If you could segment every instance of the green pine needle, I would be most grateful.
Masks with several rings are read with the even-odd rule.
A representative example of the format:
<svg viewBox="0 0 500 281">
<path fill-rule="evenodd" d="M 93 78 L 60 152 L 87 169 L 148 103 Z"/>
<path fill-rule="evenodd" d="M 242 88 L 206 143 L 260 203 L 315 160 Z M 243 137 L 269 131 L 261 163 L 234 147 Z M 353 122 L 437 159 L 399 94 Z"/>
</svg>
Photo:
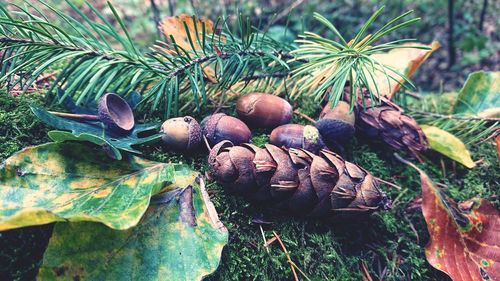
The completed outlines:
<svg viewBox="0 0 500 281">
<path fill-rule="evenodd" d="M 141 50 L 130 35 L 125 24 L 112 4 L 107 3 L 115 20 L 111 21 L 89 3 L 85 2 L 99 22 L 93 21 L 69 0 L 65 1 L 77 16 L 73 17 L 41 0 L 37 1 L 38 6 L 48 10 L 57 18 L 48 20 L 40 9 L 35 8 L 31 0 L 25 0 L 26 8 L 11 4 L 13 12 L 0 5 L 0 85 L 11 87 L 21 87 L 25 92 L 39 76 L 55 65 L 64 65 L 47 95 L 59 102 L 70 95 L 80 105 L 94 101 L 107 92 L 116 92 L 125 96 L 135 91 L 142 93 L 141 106 L 150 112 L 161 110 L 167 117 L 180 114 L 180 110 L 199 109 L 210 102 L 217 102 L 225 95 L 219 93 L 226 91 L 236 83 L 246 78 L 288 71 L 289 65 L 284 61 L 290 57 L 280 55 L 288 50 L 249 24 L 249 19 L 240 16 L 237 21 L 237 33 L 232 32 L 225 19 L 221 20 L 226 24 L 220 34 L 208 34 L 203 26 L 200 31 L 196 26 L 194 32 L 185 27 L 191 48 L 183 48 L 171 40 L 170 44 L 160 42 L 149 50 Z M 214 69 L 215 83 L 208 80 L 204 72 L 207 67 Z M 66 93 L 61 98 L 54 95 L 59 89 Z M 117 28 L 111 22 L 119 24 Z M 195 41 L 199 47 L 195 48 Z"/>
<path fill-rule="evenodd" d="M 351 41 L 347 41 L 333 24 L 320 14 L 315 13 L 313 17 L 334 33 L 338 40 L 332 40 L 311 32 L 305 32 L 297 42 L 300 46 L 291 53 L 297 56 L 294 60 L 301 60 L 308 61 L 292 71 L 294 76 L 298 79 L 299 83 L 295 95 L 309 94 L 317 101 L 322 100 L 329 92 L 329 100 L 333 101 L 333 106 L 343 97 L 345 85 L 349 84 L 351 106 L 353 106 L 360 89 L 367 88 L 371 99 L 377 102 L 380 93 L 374 78 L 374 73 L 382 72 L 389 83 L 393 82 L 414 87 L 410 80 L 403 74 L 392 68 L 373 59 L 371 55 L 382 51 L 386 52 L 398 48 L 409 48 L 402 43 L 413 42 L 413 39 L 405 39 L 374 45 L 384 36 L 396 30 L 407 26 L 419 20 L 418 18 L 402 20 L 413 11 L 407 12 L 395 18 L 374 33 L 366 35 L 368 30 L 382 12 L 384 7 L 375 12 L 365 23 Z M 412 46 L 411 48 L 430 49 L 423 46 Z M 374 85 L 375 90 L 368 86 Z"/>
</svg>

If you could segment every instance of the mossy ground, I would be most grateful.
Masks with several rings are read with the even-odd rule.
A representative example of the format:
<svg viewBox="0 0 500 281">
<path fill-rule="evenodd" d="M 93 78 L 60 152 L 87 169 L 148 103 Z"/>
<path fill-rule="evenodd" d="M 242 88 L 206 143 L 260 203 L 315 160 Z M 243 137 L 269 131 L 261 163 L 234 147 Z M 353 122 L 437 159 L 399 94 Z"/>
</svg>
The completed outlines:
<svg viewBox="0 0 500 281">
<path fill-rule="evenodd" d="M 266 238 L 271 238 L 274 230 L 280 236 L 289 251 L 291 258 L 308 278 L 299 274 L 300 280 L 360 280 L 362 275 L 361 265 L 365 264 L 374 280 L 445 280 L 443 275 L 429 266 L 424 255 L 424 247 L 428 240 L 425 223 L 419 208 L 410 208 L 420 193 L 419 177 L 415 171 L 395 160 L 390 150 L 381 145 L 372 145 L 357 139 L 345 152 L 346 158 L 364 167 L 376 176 L 400 185 L 401 191 L 385 185 L 381 186 L 393 200 L 393 209 L 363 218 L 351 218 L 338 221 L 295 218 L 268 207 L 249 202 L 242 198 L 229 195 L 215 183 L 208 184 L 215 205 L 230 234 L 229 243 L 224 252 L 220 267 L 208 280 L 293 280 L 290 267 L 284 254 L 277 243 L 265 248 L 260 228 L 253 220 L 262 219 L 273 223 L 263 226 Z M 420 165 L 435 181 L 447 185 L 443 190 L 455 200 L 463 200 L 473 197 L 482 197 L 491 200 L 498 206 L 498 176 L 500 172 L 495 145 L 489 142 L 471 148 L 473 159 L 485 159 L 477 168 L 470 170 L 443 158 L 445 170 L 441 166 L 441 156 L 428 152 L 426 162 Z M 46 241 L 50 234 L 50 226 L 28 228 L 0 233 L 0 280 L 28 280 L 33 278 Z M 0 91 L 0 161 L 26 146 L 49 141 L 45 134 L 49 130 L 30 113 L 28 104 L 42 99 L 12 97 Z M 187 156 L 169 152 L 156 147 L 143 147 L 149 159 L 166 162 L 185 162 L 202 172 L 206 170 L 205 154 L 201 152 Z M 301 105 L 301 111 L 314 116 L 317 112 L 317 107 L 309 102 Z M 259 146 L 268 139 L 263 131 L 257 133 L 253 140 Z M 297 122 L 305 122 L 295 116 Z"/>
</svg>

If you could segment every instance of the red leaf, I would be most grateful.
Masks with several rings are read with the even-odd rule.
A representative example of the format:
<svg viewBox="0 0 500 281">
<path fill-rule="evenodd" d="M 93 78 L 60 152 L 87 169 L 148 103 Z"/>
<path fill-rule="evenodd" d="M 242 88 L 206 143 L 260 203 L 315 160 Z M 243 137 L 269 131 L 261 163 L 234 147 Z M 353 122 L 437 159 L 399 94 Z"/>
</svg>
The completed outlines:
<svg viewBox="0 0 500 281">
<path fill-rule="evenodd" d="M 484 199 L 472 199 L 458 204 L 449 198 L 438 188 L 434 184 L 424 172 L 412 163 L 395 154 L 396 158 L 416 169 L 420 174 L 422 189 L 422 210 L 430 236 L 430 240 L 425 249 L 426 258 L 433 267 L 445 273 L 455 281 L 463 281 L 500 280 L 500 213 L 491 203 Z"/>
<path fill-rule="evenodd" d="M 432 266 L 450 276 L 454 281 L 471 280 L 500 280 L 500 214 L 492 204 L 484 199 L 472 199 L 458 205 L 453 201 L 445 196 L 432 182 L 425 173 L 419 170 L 421 178 L 423 202 L 422 211 L 431 237 L 425 251 L 427 259 Z"/>
</svg>

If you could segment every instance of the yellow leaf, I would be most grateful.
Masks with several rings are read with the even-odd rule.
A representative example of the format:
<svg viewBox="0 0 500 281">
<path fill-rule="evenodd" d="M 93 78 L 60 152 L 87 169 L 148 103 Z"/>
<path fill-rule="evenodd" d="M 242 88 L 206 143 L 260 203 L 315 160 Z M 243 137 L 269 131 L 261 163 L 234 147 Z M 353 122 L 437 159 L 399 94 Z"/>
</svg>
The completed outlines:
<svg viewBox="0 0 500 281">
<path fill-rule="evenodd" d="M 424 125 L 420 125 L 423 131 L 427 138 L 432 149 L 460 163 L 466 167 L 471 168 L 475 167 L 475 164 L 470 155 L 470 153 L 467 149 L 465 145 L 462 141 L 452 134 L 439 128 L 432 126 Z"/>
<path fill-rule="evenodd" d="M 375 54 L 370 57 L 385 65 L 386 65 L 407 76 L 407 77 L 411 77 L 421 64 L 436 50 L 440 47 L 439 42 L 433 41 L 429 46 L 430 50 L 411 48 L 400 48 L 391 50 L 387 53 Z M 381 95 L 385 95 L 387 98 L 391 99 L 394 94 L 399 90 L 400 84 L 395 81 L 391 80 L 388 81 L 384 73 L 380 71 L 376 71 L 375 73 L 372 73 L 379 92 Z M 377 90 L 374 84 L 369 81 L 371 91 L 375 93 Z M 424 46 L 426 45 L 415 43 L 409 43 L 404 46 Z M 395 78 L 399 78 L 399 76 L 389 71 L 389 75 L 395 76 Z M 405 81 L 400 78 L 399 82 L 403 83 Z"/>
</svg>

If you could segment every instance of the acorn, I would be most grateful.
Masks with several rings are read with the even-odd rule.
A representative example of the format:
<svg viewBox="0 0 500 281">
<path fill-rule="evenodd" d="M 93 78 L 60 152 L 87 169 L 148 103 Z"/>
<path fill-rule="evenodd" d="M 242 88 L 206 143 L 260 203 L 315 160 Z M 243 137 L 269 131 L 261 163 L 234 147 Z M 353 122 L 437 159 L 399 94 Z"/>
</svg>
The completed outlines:
<svg viewBox="0 0 500 281">
<path fill-rule="evenodd" d="M 135 124 L 133 112 L 131 108 L 127 102 L 122 98 L 118 95 L 113 93 L 107 93 L 100 98 L 98 105 L 98 116 L 101 121 L 111 130 L 118 133 L 124 133 L 128 132 L 133 129 Z"/>
<path fill-rule="evenodd" d="M 350 107 L 348 103 L 344 101 L 339 101 L 335 107 L 331 109 L 331 104 L 326 105 L 320 115 L 320 120 L 315 125 L 325 142 L 329 146 L 333 146 L 339 143 L 345 143 L 353 137 L 355 130 L 355 116 L 354 112 L 350 111 Z"/>
<path fill-rule="evenodd" d="M 269 142 L 274 145 L 279 147 L 294 148 L 299 148 L 307 150 L 316 153 L 321 149 L 326 148 L 318 129 L 313 126 L 307 125 L 305 126 L 297 124 L 286 124 L 278 127 L 274 129 L 271 133 Z"/>
<path fill-rule="evenodd" d="M 203 134 L 207 139 L 210 145 L 214 145 L 224 140 L 229 140 L 235 145 L 249 142 L 251 138 L 251 134 L 250 130 L 247 125 L 240 120 L 234 117 L 227 115 L 223 113 L 217 113 L 206 117 L 201 123 L 202 127 Z"/>
<path fill-rule="evenodd" d="M 239 118 L 252 127 L 261 128 L 274 128 L 281 125 L 290 123 L 293 113 L 293 107 L 284 99 L 274 95 L 262 93 L 249 93 L 239 98 L 236 104 L 236 110 Z"/>
<path fill-rule="evenodd" d="M 201 128 L 199 124 L 192 116 L 187 116 L 183 117 L 172 118 L 167 120 L 162 124 L 160 132 L 163 133 L 162 137 L 163 144 L 168 148 L 173 150 L 182 151 L 189 151 L 199 147 L 202 140 L 202 132 Z"/>
</svg>

